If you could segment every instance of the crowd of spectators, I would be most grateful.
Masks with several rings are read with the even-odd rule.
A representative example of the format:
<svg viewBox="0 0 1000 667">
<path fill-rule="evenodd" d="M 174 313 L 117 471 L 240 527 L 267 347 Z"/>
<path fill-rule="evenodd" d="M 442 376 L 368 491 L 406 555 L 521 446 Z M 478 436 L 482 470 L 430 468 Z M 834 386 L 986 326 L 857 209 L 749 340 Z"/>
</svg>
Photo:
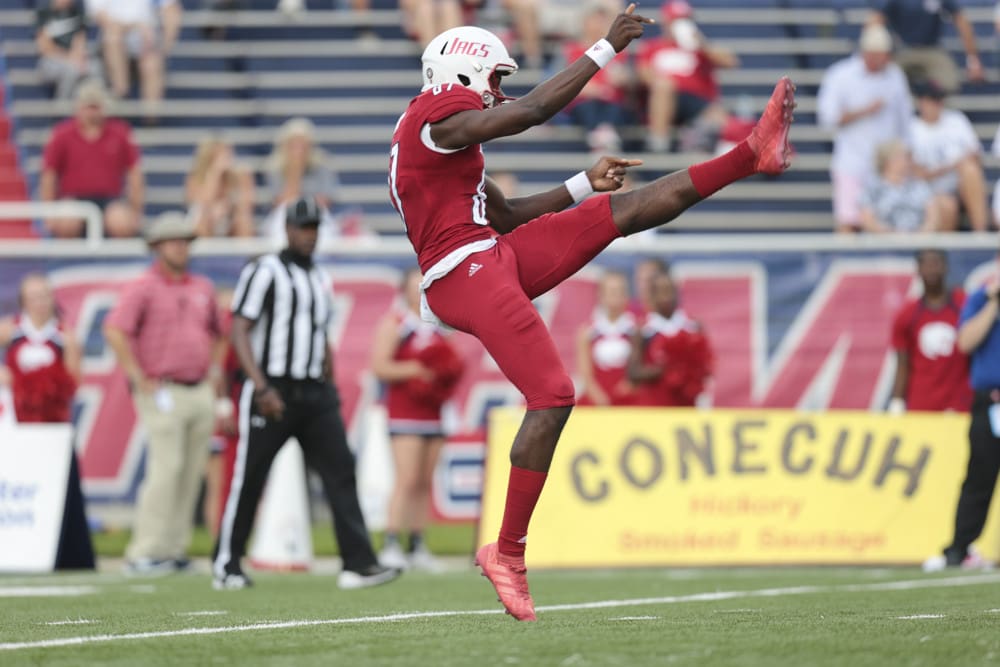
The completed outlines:
<svg viewBox="0 0 1000 667">
<path fill-rule="evenodd" d="M 836 230 L 846 232 L 924 232 L 961 230 L 986 231 L 1000 226 L 1000 219 L 989 212 L 981 143 L 968 117 L 961 110 L 947 106 L 946 97 L 961 88 L 962 74 L 941 41 L 946 22 L 953 21 L 965 51 L 965 77 L 972 84 L 983 82 L 985 77 L 972 26 L 956 1 L 929 3 L 886 0 L 875 4 L 869 21 L 862 30 L 857 53 L 829 67 L 818 92 L 817 113 L 819 123 L 833 133 L 834 145 L 831 172 Z"/>
<path fill-rule="evenodd" d="M 1000 182 L 995 189 L 991 211 L 980 142 L 968 118 L 946 100 L 966 81 L 974 85 L 986 78 L 972 26 L 957 0 L 928 3 L 903 0 L 877 0 L 860 37 L 857 52 L 828 68 L 817 93 L 817 122 L 832 133 L 831 177 L 834 229 L 847 232 L 987 230 L 1000 225 Z M 165 63 L 180 35 L 183 8 L 180 0 L 38 0 L 36 40 L 39 72 L 55 97 L 76 99 L 76 116 L 56 126 L 46 148 L 38 192 L 39 200 L 80 199 L 97 203 L 104 215 L 104 234 L 113 238 L 139 235 L 144 217 L 144 182 L 139 151 L 127 120 L 110 117 L 115 101 L 135 94 L 142 102 L 136 121 L 156 125 L 164 94 Z M 635 53 L 623 55 L 597 74 L 563 116 L 563 121 L 580 127 L 590 152 L 615 153 L 640 147 L 624 129 L 643 126 L 642 147 L 656 153 L 675 150 L 713 152 L 746 135 L 752 126 L 721 99 L 717 70 L 740 67 L 738 55 L 709 41 L 696 22 L 696 9 L 683 0 L 669 0 L 662 5 L 657 28 Z M 200 235 L 281 238 L 282 228 L 273 212 L 297 196 L 317 196 L 326 212 L 322 234 L 327 238 L 345 231 L 334 211 L 339 183 L 330 157 L 320 146 L 311 120 L 300 117 L 287 120 L 276 132 L 273 151 L 258 175 L 241 161 L 223 136 L 207 137 L 198 145 L 184 187 L 185 205 Z M 549 70 L 574 59 L 602 35 L 624 3 L 620 0 L 531 0 L 400 0 L 404 31 L 422 45 L 441 30 L 474 20 L 485 9 L 492 22 L 501 10 L 509 21 L 502 34 L 523 68 Z M 961 69 L 941 43 L 947 23 L 954 23 L 966 55 Z M 62 239 L 82 236 L 83 220 L 47 220 L 47 233 Z M 275 0 L 276 10 L 295 17 L 307 11 L 302 0 Z M 255 220 L 256 188 L 265 190 L 273 214 Z M 342 0 L 335 5 L 363 14 L 370 9 L 369 0 Z M 204 0 L 206 9 L 240 9 L 240 0 Z"/>
</svg>

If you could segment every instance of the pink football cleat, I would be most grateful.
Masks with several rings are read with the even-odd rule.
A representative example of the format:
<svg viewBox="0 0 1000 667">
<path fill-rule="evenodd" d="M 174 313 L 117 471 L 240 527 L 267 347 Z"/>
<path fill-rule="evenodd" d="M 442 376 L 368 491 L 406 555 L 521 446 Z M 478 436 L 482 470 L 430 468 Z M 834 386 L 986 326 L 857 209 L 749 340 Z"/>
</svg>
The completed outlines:
<svg viewBox="0 0 1000 667">
<path fill-rule="evenodd" d="M 482 546 L 477 552 L 475 562 L 482 569 L 482 573 L 491 583 L 495 589 L 500 600 L 509 614 L 521 621 L 537 621 L 533 601 L 529 593 L 525 567 L 523 561 L 519 563 L 499 553 L 497 542 Z"/>
<path fill-rule="evenodd" d="M 782 77 L 777 84 L 765 109 L 747 141 L 757 157 L 755 168 L 757 172 L 773 175 L 780 174 L 791 165 L 791 147 L 788 141 L 788 135 L 796 104 L 794 96 L 795 87 L 788 77 Z"/>
</svg>

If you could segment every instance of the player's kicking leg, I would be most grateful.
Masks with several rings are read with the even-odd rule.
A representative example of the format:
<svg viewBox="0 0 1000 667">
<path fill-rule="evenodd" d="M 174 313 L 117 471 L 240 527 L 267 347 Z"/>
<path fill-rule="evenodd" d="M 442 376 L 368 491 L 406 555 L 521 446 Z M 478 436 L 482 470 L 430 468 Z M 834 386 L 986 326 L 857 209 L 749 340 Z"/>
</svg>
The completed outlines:
<svg viewBox="0 0 1000 667">
<path fill-rule="evenodd" d="M 535 620 L 534 604 L 529 593 L 524 562 L 524 544 L 529 521 L 542 489 L 557 443 L 572 408 L 572 384 L 564 371 L 548 332 L 530 301 L 574 274 L 617 237 L 666 223 L 695 203 L 735 180 L 757 173 L 777 174 L 787 168 L 789 159 L 788 132 L 794 106 L 794 85 L 782 78 L 750 139 L 722 157 L 662 178 L 634 192 L 601 199 L 594 198 L 577 208 L 526 224 L 501 237 L 495 250 L 474 255 L 428 289 L 431 308 L 451 326 L 479 337 L 507 377 L 524 393 L 529 408 L 511 449 L 511 471 L 499 540 L 478 550 L 476 560 L 506 608 L 517 620 Z M 482 269 L 468 272 L 465 265 L 475 260 Z M 466 298 L 472 289 L 478 289 L 479 299 Z"/>
<path fill-rule="evenodd" d="M 787 77 L 783 77 L 776 86 L 762 116 L 748 139 L 720 157 L 665 176 L 645 186 L 630 192 L 611 195 L 611 207 L 615 223 L 624 236 L 665 224 L 693 205 L 729 184 L 757 173 L 778 175 L 790 166 L 791 151 L 788 136 L 795 104 L 794 93 L 795 87 Z"/>
</svg>

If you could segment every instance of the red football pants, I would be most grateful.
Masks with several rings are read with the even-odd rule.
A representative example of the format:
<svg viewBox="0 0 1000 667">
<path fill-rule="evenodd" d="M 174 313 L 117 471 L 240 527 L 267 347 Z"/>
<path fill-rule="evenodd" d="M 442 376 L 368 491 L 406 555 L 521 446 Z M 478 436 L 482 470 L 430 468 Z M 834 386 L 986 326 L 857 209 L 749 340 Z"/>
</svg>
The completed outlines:
<svg viewBox="0 0 1000 667">
<path fill-rule="evenodd" d="M 621 234 L 614 224 L 608 195 L 591 198 L 575 208 L 541 216 L 498 238 L 495 247 L 471 255 L 448 274 L 432 283 L 425 291 L 429 306 L 440 319 L 452 327 L 478 337 L 506 377 L 523 393 L 529 411 L 573 405 L 575 392 L 572 381 L 565 369 L 549 332 L 531 300 L 545 293 L 577 272 Z"/>
</svg>

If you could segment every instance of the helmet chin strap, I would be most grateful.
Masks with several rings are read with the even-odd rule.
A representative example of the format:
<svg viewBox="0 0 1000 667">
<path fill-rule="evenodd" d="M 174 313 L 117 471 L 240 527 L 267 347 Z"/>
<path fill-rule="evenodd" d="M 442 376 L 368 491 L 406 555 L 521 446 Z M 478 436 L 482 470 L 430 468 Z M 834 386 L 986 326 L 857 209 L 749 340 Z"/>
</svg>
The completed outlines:
<svg viewBox="0 0 1000 667">
<path fill-rule="evenodd" d="M 506 103 L 516 100 L 517 98 L 504 95 L 501 91 L 483 91 L 482 96 L 483 102 L 486 109 L 494 108 Z"/>
</svg>

